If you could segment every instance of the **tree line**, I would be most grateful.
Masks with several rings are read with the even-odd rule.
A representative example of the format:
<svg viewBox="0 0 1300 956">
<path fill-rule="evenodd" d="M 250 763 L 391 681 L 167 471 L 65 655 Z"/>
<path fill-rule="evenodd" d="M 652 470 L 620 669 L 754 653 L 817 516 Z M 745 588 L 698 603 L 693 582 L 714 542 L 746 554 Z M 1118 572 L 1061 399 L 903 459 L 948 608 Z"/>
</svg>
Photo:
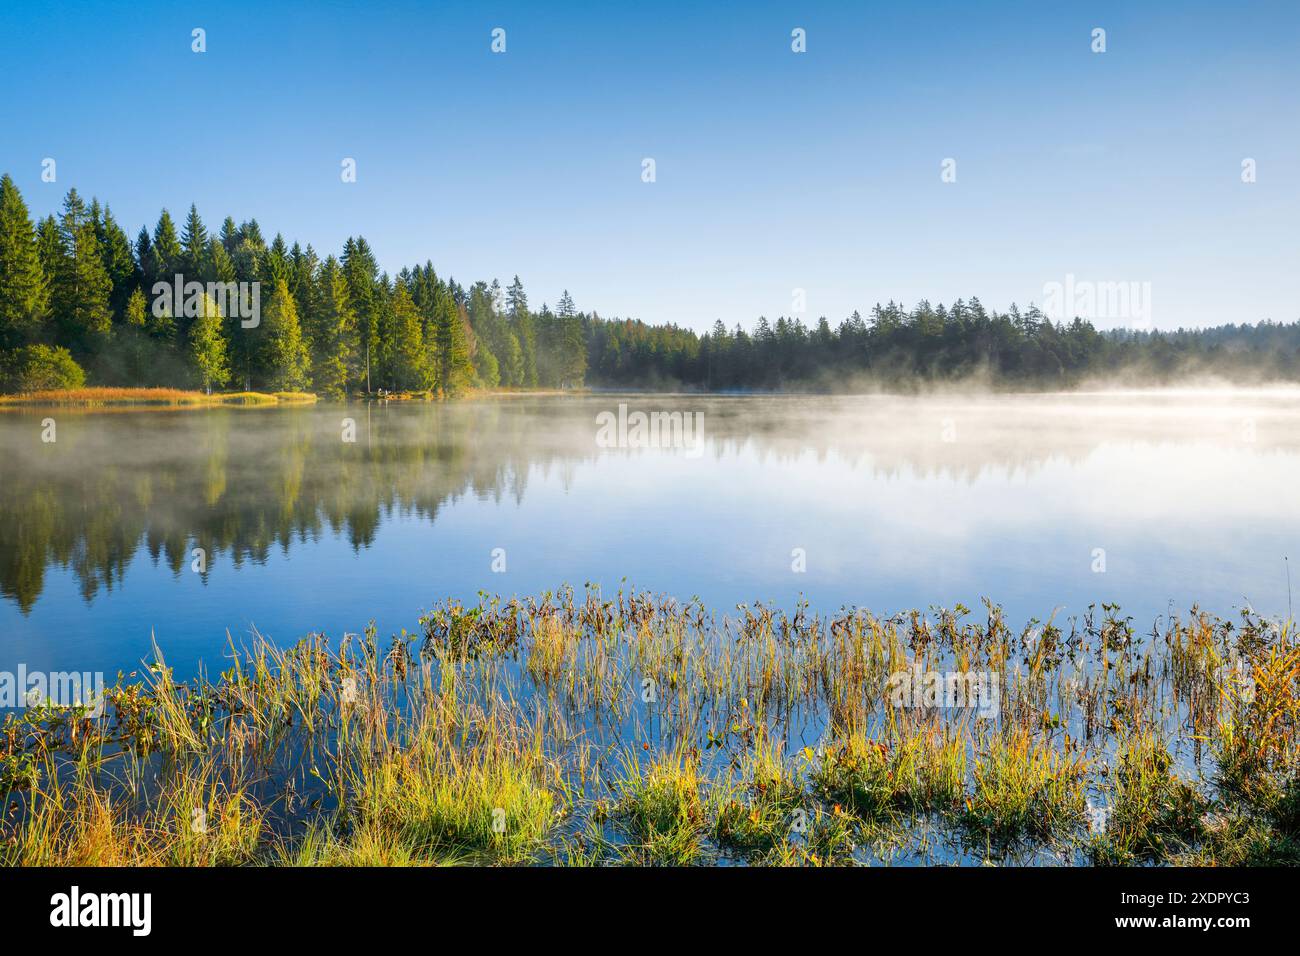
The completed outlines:
<svg viewBox="0 0 1300 956">
<path fill-rule="evenodd" d="M 1006 388 L 1050 389 L 1103 380 L 1133 385 L 1161 385 L 1206 375 L 1242 384 L 1300 380 L 1300 323 L 1266 322 L 1164 332 L 1123 330 L 1100 331 L 1083 318 L 1054 323 L 1034 306 L 1022 312 L 1014 304 L 1005 312 L 987 309 L 975 297 L 946 307 L 923 301 L 910 310 L 893 302 L 875 306 L 867 319 L 857 311 L 834 327 L 824 316 L 810 327 L 798 318 L 759 319 L 753 330 L 728 329 L 719 322 L 703 336 L 675 326 L 654 326 L 632 321 L 585 320 L 589 356 L 588 381 L 595 386 L 650 388 L 683 387 L 714 391 L 787 389 L 831 391 L 883 388 L 902 392 L 941 383 L 977 383 Z"/>
<path fill-rule="evenodd" d="M 518 276 L 504 291 L 496 281 L 465 287 L 437 274 L 431 262 L 402 269 L 395 277 L 381 271 L 365 238 L 348 238 L 340 255 L 321 258 L 310 245 L 288 244 L 281 234 L 267 242 L 256 219 L 237 224 L 230 217 L 212 234 L 193 205 L 180 227 L 164 209 L 152 230 L 142 227 L 132 242 L 106 206 L 69 191 L 60 211 L 35 223 L 10 176 L 0 179 L 0 363 L 9 388 L 69 387 L 83 384 L 311 391 L 329 397 L 380 391 L 429 391 L 448 396 L 473 387 L 563 387 L 583 384 L 586 353 L 580 319 L 567 291 L 556 307 L 532 310 Z"/>
<path fill-rule="evenodd" d="M 59 213 L 34 222 L 9 174 L 0 178 L 0 388 L 11 391 L 85 384 L 313 392 L 335 398 L 386 390 L 453 395 L 471 388 L 678 387 L 697 389 L 841 389 L 876 384 L 893 388 L 976 377 L 1010 386 L 1065 387 L 1101 374 L 1159 383 L 1202 371 L 1241 381 L 1300 378 L 1300 324 L 1267 323 L 1168 332 L 1100 331 L 1083 318 L 1054 322 L 1037 309 L 988 310 L 976 299 L 935 306 L 876 305 L 865 319 L 858 311 L 834 326 L 824 317 L 809 326 L 800 318 L 759 319 L 752 331 L 717 323 L 707 332 L 580 313 L 566 290 L 555 308 L 532 309 L 518 275 L 504 290 L 496 280 L 463 286 L 428 263 L 382 273 L 365 238 L 348 238 L 340 255 L 325 256 L 277 234 L 268 244 L 256 219 L 237 224 L 228 216 L 212 234 L 193 205 L 179 227 L 165 208 L 154 225 L 130 239 L 107 206 L 69 191 Z"/>
</svg>

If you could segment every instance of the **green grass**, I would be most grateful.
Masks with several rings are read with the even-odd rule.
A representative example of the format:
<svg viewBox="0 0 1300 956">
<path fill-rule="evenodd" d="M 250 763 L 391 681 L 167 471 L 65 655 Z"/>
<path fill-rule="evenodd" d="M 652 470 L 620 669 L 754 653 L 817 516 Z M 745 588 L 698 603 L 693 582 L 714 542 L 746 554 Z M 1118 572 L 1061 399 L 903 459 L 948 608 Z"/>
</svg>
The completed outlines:
<svg viewBox="0 0 1300 956">
<path fill-rule="evenodd" d="M 1101 831 L 1090 850 L 1095 863 L 1130 865 L 1145 862 L 1166 862 L 1175 856 L 1189 851 L 1207 832 L 1202 820 L 1211 807 L 1191 782 L 1181 778 L 1173 770 L 1173 761 L 1167 747 L 1154 730 L 1148 729 L 1129 735 L 1120 744 L 1111 788 L 1098 808 L 1103 812 L 1092 829 Z"/>
<path fill-rule="evenodd" d="M 1080 757 L 1058 751 L 1023 729 L 1007 734 L 995 734 L 987 743 L 974 765 L 972 789 L 958 818 L 965 828 L 999 843 L 1027 838 L 1043 840 L 1083 819 L 1086 810 L 1085 781 L 1087 762 Z"/>
<path fill-rule="evenodd" d="M 627 861 L 672 865 L 685 865 L 695 862 L 704 850 L 701 839 L 706 827 L 703 781 L 696 760 L 681 751 L 658 755 L 643 766 L 632 754 L 626 757 L 621 778 L 616 782 L 617 801 L 614 813 L 623 831 L 633 841 L 625 848 Z"/>
</svg>

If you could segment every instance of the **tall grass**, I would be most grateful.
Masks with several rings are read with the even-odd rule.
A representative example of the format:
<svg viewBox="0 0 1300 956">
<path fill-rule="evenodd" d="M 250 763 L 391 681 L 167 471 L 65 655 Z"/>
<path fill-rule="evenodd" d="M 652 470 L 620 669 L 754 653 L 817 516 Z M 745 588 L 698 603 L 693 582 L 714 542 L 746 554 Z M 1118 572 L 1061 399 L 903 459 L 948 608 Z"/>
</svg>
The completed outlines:
<svg viewBox="0 0 1300 956">
<path fill-rule="evenodd" d="M 133 407 L 196 407 L 218 405 L 266 405 L 311 403 L 316 401 L 316 396 L 310 393 L 292 392 L 277 392 L 273 394 L 253 392 L 208 393 L 169 388 L 90 387 L 64 390 L 40 390 L 26 393 L 0 396 L 0 405 L 17 406 Z"/>
<path fill-rule="evenodd" d="M 1143 638 L 1115 608 L 1015 633 L 995 606 L 882 618 L 852 608 L 828 618 L 756 605 L 725 617 L 649 594 L 588 589 L 522 599 L 440 603 L 421 619 L 419 631 L 382 641 L 373 628 L 335 642 L 315 634 L 286 649 L 255 638 L 230 650 L 223 672 L 179 681 L 159 650 L 137 677 L 111 687 L 104 715 L 43 705 L 9 716 L 0 729 L 0 864 L 186 865 L 701 864 L 722 861 L 780 865 L 865 863 L 894 858 L 1095 863 L 1293 861 L 1300 804 L 1300 656 L 1289 628 L 1248 615 L 1231 626 L 1198 612 Z M 988 713 L 898 701 L 889 691 L 890 676 L 910 668 L 989 671 L 1000 675 L 998 706 Z"/>
</svg>

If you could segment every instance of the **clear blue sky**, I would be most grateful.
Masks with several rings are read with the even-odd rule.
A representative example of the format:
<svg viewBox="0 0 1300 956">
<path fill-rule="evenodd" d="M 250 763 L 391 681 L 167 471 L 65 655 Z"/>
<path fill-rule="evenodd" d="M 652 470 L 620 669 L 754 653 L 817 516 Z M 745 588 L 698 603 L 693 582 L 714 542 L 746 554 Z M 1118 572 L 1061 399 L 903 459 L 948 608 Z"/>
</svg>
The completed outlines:
<svg viewBox="0 0 1300 956">
<path fill-rule="evenodd" d="M 55 210 L 69 186 L 108 202 L 131 235 L 166 206 L 179 218 L 193 200 L 212 229 L 228 214 L 335 253 L 349 234 L 365 234 L 386 270 L 427 259 L 462 282 L 520 274 L 535 306 L 569 288 L 581 309 L 701 327 L 791 313 L 791 289 L 805 288 L 809 321 L 823 313 L 835 321 L 880 299 L 948 301 L 977 294 L 989 307 L 1042 300 L 1046 281 L 1150 281 L 1155 326 L 1300 318 L 1300 3 L 1025 2 L 629 4 L 372 2 L 228 3 L 7 1 L 0 13 L 0 169 L 11 172 L 36 215 Z M 57 158 L 58 183 L 41 183 L 41 159 Z M 357 159 L 358 182 L 340 182 L 342 158 Z M 791 52 L 790 30 L 807 29 L 807 54 Z M 191 53 L 191 28 L 207 30 L 207 53 Z M 490 52 L 492 28 L 507 30 L 507 53 Z M 1107 53 L 1090 51 L 1092 28 L 1107 29 Z M 1257 160 L 1258 182 L 1240 182 L 1244 157 Z M 657 183 L 641 182 L 642 158 L 657 160 Z M 957 182 L 941 183 L 940 162 L 957 159 Z"/>
</svg>

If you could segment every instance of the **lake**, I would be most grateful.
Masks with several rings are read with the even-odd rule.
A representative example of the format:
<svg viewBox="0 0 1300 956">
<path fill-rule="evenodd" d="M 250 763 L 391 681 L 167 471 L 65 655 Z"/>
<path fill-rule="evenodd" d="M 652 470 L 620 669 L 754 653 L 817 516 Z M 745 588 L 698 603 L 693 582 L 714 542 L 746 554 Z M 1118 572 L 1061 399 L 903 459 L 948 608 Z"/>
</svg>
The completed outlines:
<svg viewBox="0 0 1300 956">
<path fill-rule="evenodd" d="M 1058 624 L 1102 602 L 1119 604 L 1143 633 L 1160 617 L 1197 606 L 1228 617 L 1247 605 L 1263 615 L 1286 615 L 1290 598 L 1286 560 L 1300 532 L 1300 391 L 1186 391 L 1139 393 L 814 397 L 651 395 L 520 396 L 459 402 L 168 411 L 29 410 L 0 412 L 0 669 L 131 671 L 158 645 L 181 677 L 204 661 L 218 670 L 229 636 L 239 643 L 256 631 L 282 645 L 311 632 L 359 632 L 372 618 L 382 636 L 415 627 L 421 611 L 450 596 L 472 601 L 480 591 L 521 596 L 588 582 L 698 598 L 716 610 L 763 600 L 789 608 L 802 596 L 822 614 L 855 604 L 879 613 L 998 602 L 1014 627 L 1055 614 Z M 653 447 L 636 447 L 635 413 L 680 413 L 700 425 L 687 442 L 676 431 Z M 633 429 L 606 428 L 621 406 Z M 42 441 L 45 418 L 55 419 L 55 441 Z"/>
</svg>

